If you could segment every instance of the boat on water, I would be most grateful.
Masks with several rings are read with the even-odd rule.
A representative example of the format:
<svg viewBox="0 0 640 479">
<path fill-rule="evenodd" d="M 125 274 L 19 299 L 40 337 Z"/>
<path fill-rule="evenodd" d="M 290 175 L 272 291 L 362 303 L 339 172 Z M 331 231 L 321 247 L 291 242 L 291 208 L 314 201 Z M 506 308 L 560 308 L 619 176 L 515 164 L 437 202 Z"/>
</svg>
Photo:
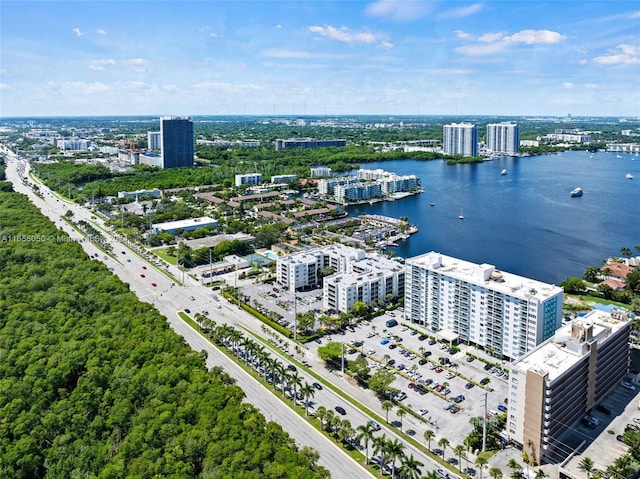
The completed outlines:
<svg viewBox="0 0 640 479">
<path fill-rule="evenodd" d="M 628 179 L 633 179 L 633 175 L 631 173 L 627 173 L 625 177 Z"/>
<path fill-rule="evenodd" d="M 502 175 L 507 175 L 508 171 L 506 169 L 502 169 L 501 174 Z"/>
<path fill-rule="evenodd" d="M 570 196 L 573 197 L 578 197 L 583 195 L 583 191 L 582 189 L 578 187 L 571 191 Z"/>
<path fill-rule="evenodd" d="M 430 206 L 435 206 L 435 202 L 433 201 L 431 201 L 430 204 Z"/>
<path fill-rule="evenodd" d="M 461 207 L 461 211 L 459 216 L 457 217 L 461 220 L 464 220 L 463 211 L 462 213 L 462 209 Z"/>
</svg>

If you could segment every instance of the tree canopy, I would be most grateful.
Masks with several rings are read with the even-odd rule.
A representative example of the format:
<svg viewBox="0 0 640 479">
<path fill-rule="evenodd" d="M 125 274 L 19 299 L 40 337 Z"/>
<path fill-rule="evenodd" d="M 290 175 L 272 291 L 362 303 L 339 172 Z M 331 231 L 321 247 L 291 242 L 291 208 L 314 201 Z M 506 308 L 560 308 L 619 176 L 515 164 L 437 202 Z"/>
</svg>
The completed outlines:
<svg viewBox="0 0 640 479">
<path fill-rule="evenodd" d="M 299 452 L 293 440 L 276 423 L 268 422 L 254 406 L 243 402 L 244 393 L 222 369 L 206 370 L 203 355 L 192 350 L 156 310 L 136 298 L 127 285 L 111 274 L 101 262 L 90 260 L 76 242 L 55 240 L 64 236 L 20 194 L 0 192 L 0 269 L 2 276 L 0 287 L 0 477 L 21 478 L 95 477 L 99 478 L 206 477 L 315 478 L 326 477 L 326 471 L 315 466 L 309 455 Z"/>
</svg>

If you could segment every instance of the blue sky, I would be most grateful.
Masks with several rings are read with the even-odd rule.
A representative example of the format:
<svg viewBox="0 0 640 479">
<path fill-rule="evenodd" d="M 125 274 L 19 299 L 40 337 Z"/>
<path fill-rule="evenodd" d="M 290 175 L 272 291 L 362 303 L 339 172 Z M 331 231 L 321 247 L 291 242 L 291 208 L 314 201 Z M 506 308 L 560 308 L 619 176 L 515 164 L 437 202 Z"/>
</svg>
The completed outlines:
<svg viewBox="0 0 640 479">
<path fill-rule="evenodd" d="M 389 115 L 537 115 L 640 116 L 640 3 L 636 1 L 486 1 L 482 2 L 402 0 L 346 1 L 105 1 L 0 1 L 0 116 L 21 116 L 205 114 L 310 115 L 384 114 Z"/>
</svg>

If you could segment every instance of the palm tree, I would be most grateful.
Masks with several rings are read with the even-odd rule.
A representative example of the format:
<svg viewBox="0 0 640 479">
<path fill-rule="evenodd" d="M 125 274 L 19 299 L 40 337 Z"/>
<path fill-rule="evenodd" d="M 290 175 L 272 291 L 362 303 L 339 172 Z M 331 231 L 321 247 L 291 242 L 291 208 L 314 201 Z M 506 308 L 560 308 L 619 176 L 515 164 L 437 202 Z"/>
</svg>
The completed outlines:
<svg viewBox="0 0 640 479">
<path fill-rule="evenodd" d="M 392 461 L 392 471 L 391 478 L 395 477 L 395 466 L 396 460 L 404 456 L 404 444 L 397 439 L 393 439 L 387 443 L 387 453 Z"/>
<path fill-rule="evenodd" d="M 291 372 L 285 367 L 283 370 L 281 378 L 282 384 L 282 396 L 284 399 L 286 389 L 285 385 L 289 386 L 289 382 L 291 378 L 292 372 Z"/>
<path fill-rule="evenodd" d="M 415 459 L 413 455 L 408 456 L 404 455 L 401 459 L 400 477 L 403 479 L 419 479 L 421 476 L 421 472 L 420 467 L 425 465 L 416 459 Z"/>
<path fill-rule="evenodd" d="M 324 420 L 328 411 L 327 410 L 325 406 L 319 406 L 316 411 L 315 415 L 317 419 L 321 420 L 322 430 L 324 430 Z"/>
<path fill-rule="evenodd" d="M 513 458 L 511 458 L 507 463 L 507 467 L 509 467 L 512 471 L 511 477 L 515 478 L 516 476 L 517 478 L 517 471 L 521 470 L 521 465 Z"/>
<path fill-rule="evenodd" d="M 365 447 L 365 461 L 368 466 L 368 450 L 369 442 L 374 439 L 374 430 L 372 425 L 368 422 L 363 425 L 357 426 L 356 430 L 358 433 L 356 437 L 358 440 L 363 442 Z"/>
<path fill-rule="evenodd" d="M 330 409 L 326 411 L 325 416 L 325 422 L 327 427 L 325 431 L 330 432 L 331 425 L 335 416 L 335 413 L 331 410 Z"/>
<path fill-rule="evenodd" d="M 331 428 L 334 433 L 339 431 L 342 425 L 342 419 L 338 416 L 336 415 L 335 414 L 331 420 Z"/>
<path fill-rule="evenodd" d="M 293 388 L 293 397 L 294 403 L 295 405 L 295 401 L 297 398 L 296 394 L 297 392 L 297 387 L 300 387 L 302 384 L 302 378 L 298 372 L 296 371 L 295 371 L 290 374 L 289 379 L 289 385 L 294 387 Z"/>
<path fill-rule="evenodd" d="M 431 440 L 435 438 L 435 432 L 432 430 L 426 430 L 423 435 L 424 439 L 428 442 L 428 447 L 429 451 L 431 449 L 430 446 Z"/>
<path fill-rule="evenodd" d="M 308 415 L 309 400 L 315 395 L 315 391 L 314 387 L 310 384 L 306 382 L 303 385 L 300 390 L 302 396 L 305 400 L 305 416 L 309 416 Z"/>
<path fill-rule="evenodd" d="M 483 469 L 486 468 L 487 464 L 488 464 L 488 460 L 486 457 L 486 455 L 481 453 L 480 455 L 479 453 L 474 463 L 480 470 L 480 479 L 482 479 Z"/>
<path fill-rule="evenodd" d="M 626 247 L 622 247 L 620 251 L 622 256 L 625 258 L 629 258 L 632 256 L 632 252 L 630 248 Z"/>
<path fill-rule="evenodd" d="M 464 445 L 458 445 L 453 448 L 453 449 L 454 454 L 458 457 L 459 465 L 459 469 L 461 473 L 462 471 L 462 465 L 461 460 L 464 456 L 466 459 L 466 449 Z"/>
<path fill-rule="evenodd" d="M 492 478 L 493 479 L 502 479 L 503 475 L 503 474 L 500 468 L 496 467 L 491 467 L 489 470 L 489 474 Z"/>
<path fill-rule="evenodd" d="M 400 420 L 400 427 L 402 433 L 402 428 L 403 424 L 402 420 L 403 416 L 407 413 L 404 409 L 400 407 L 397 411 L 396 414 Z"/>
<path fill-rule="evenodd" d="M 640 254 L 640 244 L 636 245 L 635 244 L 634 248 L 636 251 L 637 252 Z"/>
<path fill-rule="evenodd" d="M 590 476 L 594 468 L 594 463 L 592 459 L 588 457 L 584 457 L 579 463 L 578 465 L 578 469 L 582 472 L 586 473 L 587 477 L 587 479 L 590 479 Z"/>
<path fill-rule="evenodd" d="M 386 420 L 387 424 L 389 423 L 388 419 L 388 415 L 389 411 L 393 408 L 393 404 L 391 401 L 387 400 L 384 400 L 381 405 L 382 409 L 386 412 Z"/>
<path fill-rule="evenodd" d="M 342 421 L 338 434 L 339 437 L 342 442 L 345 443 L 354 437 L 355 431 L 352 426 L 349 420 L 346 419 Z"/>
<path fill-rule="evenodd" d="M 448 439 L 444 437 L 438 441 L 438 447 L 439 445 L 442 449 L 442 456 L 443 462 L 445 459 L 445 451 L 447 447 L 448 447 L 450 443 Z"/>
<path fill-rule="evenodd" d="M 278 382 L 282 383 L 282 388 L 284 393 L 284 377 L 286 373 L 287 370 L 285 366 L 281 363 L 276 360 L 276 361 L 273 367 L 275 372 L 273 380 L 274 391 L 276 388 L 276 384 L 277 384 L 275 376 L 279 377 L 278 378 Z"/>
<path fill-rule="evenodd" d="M 380 474 L 381 476 L 385 465 L 388 461 L 387 445 L 388 443 L 386 436 L 377 436 L 379 437 L 374 437 L 373 442 L 373 451 L 374 455 L 380 455 L 380 463 L 379 461 L 380 469 Z"/>
</svg>

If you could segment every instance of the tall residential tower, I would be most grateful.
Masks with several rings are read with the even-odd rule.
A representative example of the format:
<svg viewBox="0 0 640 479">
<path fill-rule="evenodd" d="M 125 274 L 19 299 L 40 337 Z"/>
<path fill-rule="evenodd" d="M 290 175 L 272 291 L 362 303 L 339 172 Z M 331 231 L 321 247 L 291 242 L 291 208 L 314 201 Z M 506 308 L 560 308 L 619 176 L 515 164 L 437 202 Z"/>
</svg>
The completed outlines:
<svg viewBox="0 0 640 479">
<path fill-rule="evenodd" d="M 476 125 L 464 123 L 443 125 L 443 150 L 445 154 L 468 156 L 477 156 L 478 152 L 478 144 L 477 129 Z"/>
<path fill-rule="evenodd" d="M 500 153 L 508 155 L 514 155 L 518 153 L 520 140 L 519 133 L 519 127 L 517 124 L 509 122 L 489 124 L 488 123 L 486 133 L 486 148 L 491 152 L 496 153 Z"/>
</svg>

